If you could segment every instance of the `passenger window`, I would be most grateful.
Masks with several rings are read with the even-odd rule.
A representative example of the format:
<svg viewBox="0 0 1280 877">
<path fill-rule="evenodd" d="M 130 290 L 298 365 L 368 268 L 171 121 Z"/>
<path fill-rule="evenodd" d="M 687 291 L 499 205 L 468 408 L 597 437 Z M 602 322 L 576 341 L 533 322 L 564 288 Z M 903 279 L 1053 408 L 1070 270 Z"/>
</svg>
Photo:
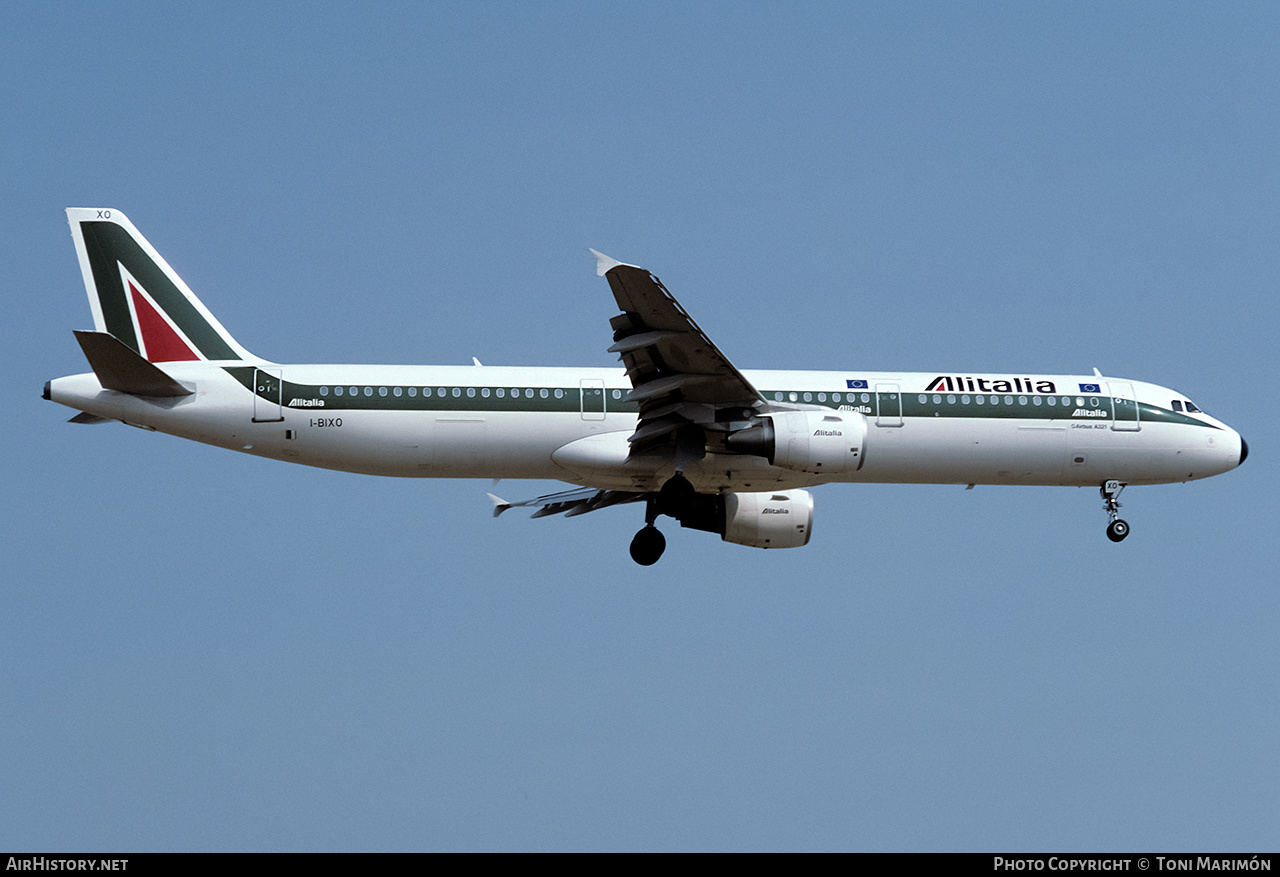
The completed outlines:
<svg viewBox="0 0 1280 877">
<path fill-rule="evenodd" d="M 326 386 L 322 386 L 319 391 L 321 396 L 327 396 L 329 392 L 329 388 Z"/>
<path fill-rule="evenodd" d="M 470 399 L 475 397 L 475 387 L 471 387 L 466 389 L 467 395 Z"/>
</svg>

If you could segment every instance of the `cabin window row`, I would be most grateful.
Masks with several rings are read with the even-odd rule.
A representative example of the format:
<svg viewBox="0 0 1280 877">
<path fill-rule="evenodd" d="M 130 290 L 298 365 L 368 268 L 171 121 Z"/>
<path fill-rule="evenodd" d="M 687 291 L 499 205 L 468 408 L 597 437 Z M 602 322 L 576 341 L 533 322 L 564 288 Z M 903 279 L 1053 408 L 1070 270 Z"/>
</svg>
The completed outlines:
<svg viewBox="0 0 1280 877">
<path fill-rule="evenodd" d="M 380 397 L 417 397 L 460 398 L 464 396 L 474 398 L 478 395 L 482 398 L 522 398 L 532 399 L 536 397 L 544 399 L 552 398 L 563 399 L 567 392 L 564 388 L 446 387 L 358 386 L 335 386 L 321 385 L 319 389 L 319 395 L 341 397 L 372 397 L 376 395 Z M 613 400 L 622 400 L 622 390 L 615 389 L 610 392 Z"/>
<path fill-rule="evenodd" d="M 946 394 L 945 399 L 947 405 L 968 405 L 972 403 L 978 405 L 1000 405 L 1013 406 L 1015 403 L 1020 406 L 1032 405 L 1037 406 L 1047 405 L 1053 407 L 1060 403 L 1063 407 L 1071 407 L 1073 398 L 1066 396 L 1030 396 L 1022 395 L 1015 397 L 1011 395 L 1000 396 L 996 395 L 976 395 L 972 397 L 966 394 Z M 1100 398 L 1095 396 L 1087 397 L 1079 396 L 1074 399 L 1075 407 L 1084 407 L 1087 403 L 1088 407 L 1097 408 L 1102 404 Z M 918 402 L 923 405 L 931 404 L 938 405 L 943 404 L 944 395 L 940 394 L 919 394 Z"/>
<path fill-rule="evenodd" d="M 843 402 L 854 403 L 858 402 L 867 403 L 871 402 L 871 395 L 867 393 L 833 393 L 791 392 L 787 393 L 781 392 L 773 392 L 774 401 L 785 401 L 796 402 L 800 401 L 811 402 L 815 400 L 820 403 L 826 403 L 829 398 L 832 403 L 839 403 Z"/>
<path fill-rule="evenodd" d="M 1070 396 L 1034 396 L 990 395 L 946 394 L 946 404 L 1007 405 L 1043 405 L 1056 406 L 1060 404 L 1068 407 L 1073 403 Z M 869 403 L 872 396 L 868 393 L 849 393 L 773 392 L 774 401 L 811 402 L 825 403 L 829 400 L 833 403 Z M 919 404 L 943 404 L 944 394 L 918 394 Z M 1080 397 L 1074 399 L 1076 407 L 1090 406 L 1097 409 L 1101 403 L 1100 397 Z"/>
</svg>

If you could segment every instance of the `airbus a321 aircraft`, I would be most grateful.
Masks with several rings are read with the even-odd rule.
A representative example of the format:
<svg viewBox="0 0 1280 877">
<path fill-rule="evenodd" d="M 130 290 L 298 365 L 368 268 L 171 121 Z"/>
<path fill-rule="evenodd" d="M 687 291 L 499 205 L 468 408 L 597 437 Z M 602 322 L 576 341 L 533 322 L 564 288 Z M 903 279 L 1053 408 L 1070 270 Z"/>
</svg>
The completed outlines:
<svg viewBox="0 0 1280 877">
<path fill-rule="evenodd" d="M 517 503 L 491 497 L 495 515 L 515 506 L 571 516 L 625 503 L 642 503 L 645 523 L 629 549 L 637 564 L 654 564 L 666 548 L 655 522 L 664 515 L 729 542 L 763 548 L 799 547 L 809 542 L 815 513 L 809 487 L 829 482 L 1099 486 L 1110 521 L 1106 535 L 1119 543 L 1130 529 L 1116 514 L 1125 485 L 1183 482 L 1229 471 L 1244 462 L 1249 449 L 1239 433 L 1207 414 L 1176 390 L 1124 378 L 1089 375 L 780 371 L 739 371 L 657 279 L 646 270 L 594 253 L 621 312 L 611 319 L 612 347 L 623 368 L 348 365 L 280 365 L 243 349 L 153 247 L 117 209 L 71 208 L 67 213 L 94 319 L 94 331 L 74 332 L 93 371 L 47 382 L 43 397 L 78 410 L 73 423 L 121 422 L 263 457 L 337 470 L 389 476 L 561 480 L 579 488 Z"/>
</svg>

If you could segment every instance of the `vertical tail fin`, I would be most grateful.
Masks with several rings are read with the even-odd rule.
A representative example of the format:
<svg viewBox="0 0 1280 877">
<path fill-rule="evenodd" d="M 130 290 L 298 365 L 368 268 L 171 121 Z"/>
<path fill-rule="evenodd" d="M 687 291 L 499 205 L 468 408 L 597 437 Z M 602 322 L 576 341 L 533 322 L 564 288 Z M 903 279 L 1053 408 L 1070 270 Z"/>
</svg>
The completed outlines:
<svg viewBox="0 0 1280 877">
<path fill-rule="evenodd" d="M 258 359 L 240 346 L 161 256 L 122 213 L 114 209 L 70 208 L 66 209 L 97 331 L 108 333 L 151 363 L 190 360 L 236 361 Z"/>
</svg>

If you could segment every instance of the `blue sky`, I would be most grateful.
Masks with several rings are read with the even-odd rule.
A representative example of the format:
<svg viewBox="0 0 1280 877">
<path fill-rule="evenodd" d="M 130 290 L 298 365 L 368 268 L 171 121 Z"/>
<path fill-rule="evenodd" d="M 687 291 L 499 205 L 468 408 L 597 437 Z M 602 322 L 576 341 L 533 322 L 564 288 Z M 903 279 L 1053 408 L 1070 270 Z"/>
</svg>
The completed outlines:
<svg viewBox="0 0 1280 877">
<path fill-rule="evenodd" d="M 167 4 L 76 4 L 0 13 L 4 258 L 11 345 L 0 602 L 0 848 L 16 850 L 1274 850 L 1280 838 L 1274 414 L 1262 391 L 1276 370 L 1280 107 L 1280 13 L 1270 4 L 228 4 L 182 12 Z M 245 346 L 273 360 L 609 366 L 611 298 L 586 247 L 653 269 L 739 367 L 1115 374 L 1175 387 L 1243 433 L 1252 451 L 1243 469 L 1205 482 L 1132 489 L 1123 497 L 1133 536 L 1112 546 L 1095 490 L 833 485 L 816 490 L 815 537 L 805 549 L 763 553 L 669 526 L 667 556 L 647 570 L 625 556 L 640 513 L 627 507 L 568 520 L 491 519 L 485 481 L 382 480 L 273 463 L 118 426 L 78 427 L 38 395 L 44 380 L 86 369 L 69 330 L 92 325 L 62 208 L 107 205 L 124 211 Z M 504 496 L 535 496 L 553 483 L 503 483 Z"/>
</svg>

